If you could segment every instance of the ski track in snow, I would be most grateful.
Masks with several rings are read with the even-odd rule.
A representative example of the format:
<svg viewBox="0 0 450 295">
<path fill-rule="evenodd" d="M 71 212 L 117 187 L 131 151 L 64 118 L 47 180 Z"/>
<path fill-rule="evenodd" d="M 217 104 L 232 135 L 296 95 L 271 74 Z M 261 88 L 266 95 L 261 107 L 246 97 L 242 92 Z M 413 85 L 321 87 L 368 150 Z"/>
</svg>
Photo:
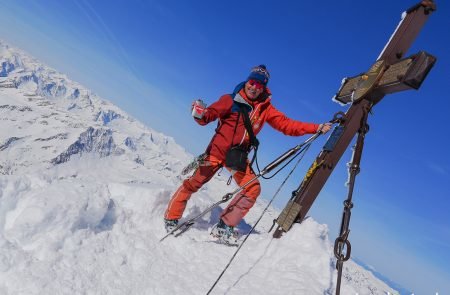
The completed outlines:
<svg viewBox="0 0 450 295">
<path fill-rule="evenodd" d="M 181 184 L 180 171 L 192 157 L 171 139 L 141 124 L 116 107 L 53 70 L 46 67 L 19 50 L 10 47 L 0 41 L 0 60 L 2 75 L 0 79 L 0 116 L 3 126 L 0 133 L 0 294 L 206 294 L 237 248 L 214 243 L 208 232 L 218 219 L 220 208 L 206 215 L 185 234 L 178 238 L 170 237 L 159 243 L 164 234 L 163 215 L 171 194 Z M 297 224 L 281 239 L 275 239 L 267 232 L 278 213 L 271 207 L 211 294 L 333 294 L 336 278 L 335 262 L 326 224 L 322 225 L 309 218 L 301 224 Z M 386 294 L 394 291 L 352 261 L 345 263 L 342 294 Z M 235 188 L 226 184 L 227 175 L 217 175 L 213 180 L 193 196 L 183 218 L 193 216 Z M 255 206 L 238 228 L 244 235 L 248 232 L 268 202 L 260 198 Z"/>
</svg>

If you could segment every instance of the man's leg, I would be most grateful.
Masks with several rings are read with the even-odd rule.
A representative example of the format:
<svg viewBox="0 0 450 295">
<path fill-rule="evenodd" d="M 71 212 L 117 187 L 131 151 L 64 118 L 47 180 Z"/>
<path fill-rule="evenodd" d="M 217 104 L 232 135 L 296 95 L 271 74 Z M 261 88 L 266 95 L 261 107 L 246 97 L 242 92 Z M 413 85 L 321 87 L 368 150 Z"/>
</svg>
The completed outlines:
<svg viewBox="0 0 450 295">
<path fill-rule="evenodd" d="M 254 204 L 261 191 L 259 180 L 255 180 L 250 184 L 240 193 L 234 197 L 232 201 L 224 210 L 221 215 L 221 218 L 226 225 L 234 227 L 238 225 L 241 220 L 242 220 L 249 210 Z M 241 186 L 256 176 L 250 166 L 247 165 L 246 172 L 236 172 L 233 177 L 238 185 Z"/>
<path fill-rule="evenodd" d="M 206 183 L 210 180 L 221 166 L 219 162 L 208 157 L 199 165 L 199 166 L 191 177 L 183 181 L 182 185 L 178 189 L 174 194 L 171 199 L 166 210 L 164 218 L 170 220 L 177 220 L 181 218 L 186 207 L 188 201 L 193 193 L 197 191 Z"/>
</svg>

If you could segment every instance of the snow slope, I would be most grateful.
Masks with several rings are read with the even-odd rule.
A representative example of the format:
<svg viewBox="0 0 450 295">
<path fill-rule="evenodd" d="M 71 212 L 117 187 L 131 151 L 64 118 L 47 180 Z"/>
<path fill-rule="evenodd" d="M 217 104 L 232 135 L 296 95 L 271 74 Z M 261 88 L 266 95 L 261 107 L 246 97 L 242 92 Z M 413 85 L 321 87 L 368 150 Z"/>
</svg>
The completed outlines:
<svg viewBox="0 0 450 295">
<path fill-rule="evenodd" d="M 162 216 L 171 194 L 182 181 L 178 174 L 192 157 L 171 138 L 141 124 L 121 110 L 65 76 L 41 64 L 23 52 L 0 41 L 0 169 L 0 294 L 206 294 L 236 249 L 213 243 L 207 231 L 218 220 L 219 208 L 207 215 L 192 229 L 179 238 L 169 237 L 160 244 L 159 240 L 164 234 Z M 333 294 L 336 280 L 335 261 L 329 239 L 327 226 L 319 224 L 311 218 L 296 226 L 280 240 L 273 239 L 267 231 L 278 212 L 270 208 L 254 233 L 248 240 L 212 294 Z M 342 294 L 393 294 L 397 293 L 354 262 L 345 263 Z M 233 188 L 226 185 L 226 175 L 218 175 L 197 193 L 188 205 L 185 216 L 191 216 L 217 200 Z M 240 233 L 247 234 L 267 203 L 261 198 L 239 227 Z"/>
</svg>

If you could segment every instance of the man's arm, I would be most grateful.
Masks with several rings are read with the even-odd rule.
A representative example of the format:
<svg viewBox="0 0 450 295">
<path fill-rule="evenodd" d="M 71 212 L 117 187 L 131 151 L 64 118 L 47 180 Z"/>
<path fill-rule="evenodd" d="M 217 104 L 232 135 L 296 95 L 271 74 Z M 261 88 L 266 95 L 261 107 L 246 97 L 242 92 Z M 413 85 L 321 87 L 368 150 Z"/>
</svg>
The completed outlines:
<svg viewBox="0 0 450 295">
<path fill-rule="evenodd" d="M 316 133 L 319 129 L 320 125 L 313 123 L 307 123 L 288 118 L 286 115 L 281 112 L 271 105 L 270 104 L 268 111 L 267 121 L 270 126 L 286 135 L 295 136 L 300 136 L 306 134 L 311 134 Z"/>
<path fill-rule="evenodd" d="M 200 119 L 194 118 L 197 123 L 203 126 L 215 120 L 224 116 L 228 113 L 230 112 L 232 104 L 232 99 L 230 95 L 224 95 L 219 98 L 219 100 L 215 102 L 205 109 L 203 113 L 203 117 Z"/>
</svg>

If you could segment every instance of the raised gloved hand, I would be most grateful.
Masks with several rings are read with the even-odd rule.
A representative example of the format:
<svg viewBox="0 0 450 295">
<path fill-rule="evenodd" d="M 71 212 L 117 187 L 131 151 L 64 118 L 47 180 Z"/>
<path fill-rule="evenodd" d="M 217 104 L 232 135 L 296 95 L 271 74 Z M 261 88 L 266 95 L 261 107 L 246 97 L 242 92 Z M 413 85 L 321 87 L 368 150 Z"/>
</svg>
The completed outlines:
<svg viewBox="0 0 450 295">
<path fill-rule="evenodd" d="M 204 112 L 206 108 L 206 104 L 200 99 L 196 100 L 192 103 L 191 113 L 192 111 L 192 116 L 197 119 L 202 119 L 203 115 Z"/>
</svg>

